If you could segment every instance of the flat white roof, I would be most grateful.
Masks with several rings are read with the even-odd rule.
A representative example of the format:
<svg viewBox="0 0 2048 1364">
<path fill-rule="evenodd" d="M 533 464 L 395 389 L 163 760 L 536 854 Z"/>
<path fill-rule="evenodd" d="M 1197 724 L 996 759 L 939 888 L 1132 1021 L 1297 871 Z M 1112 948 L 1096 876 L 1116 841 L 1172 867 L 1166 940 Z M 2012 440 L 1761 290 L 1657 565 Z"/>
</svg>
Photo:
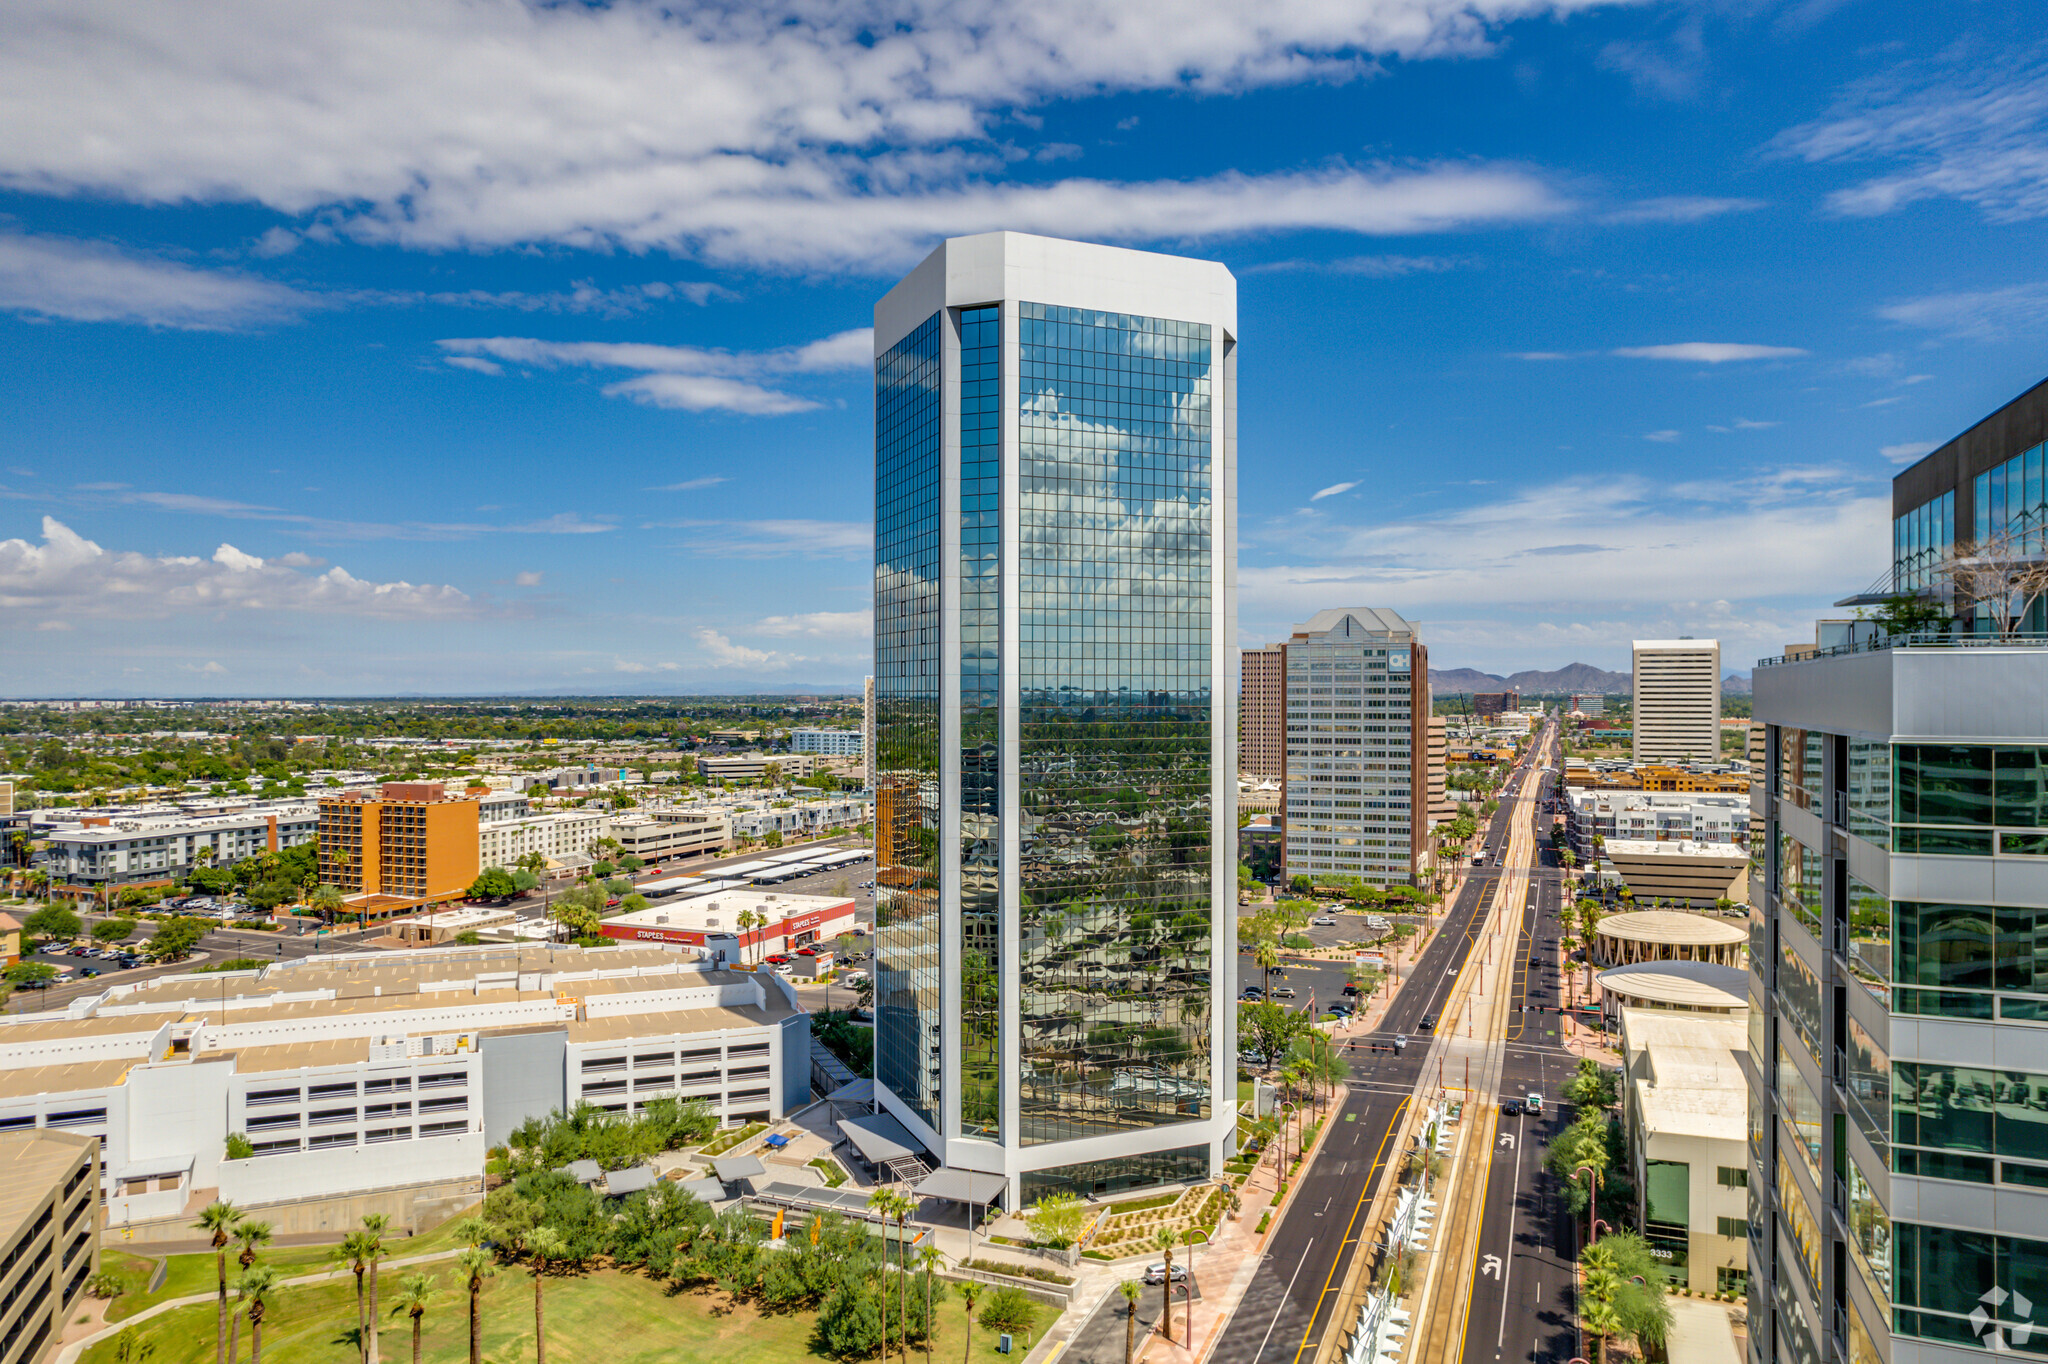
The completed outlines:
<svg viewBox="0 0 2048 1364">
<path fill-rule="evenodd" d="M 722 932 L 737 928 L 736 918 L 741 911 L 769 915 L 771 928 L 785 920 L 818 911 L 841 909 L 848 914 L 855 912 L 855 902 L 847 897 L 776 894 L 740 890 L 693 898 L 607 918 L 604 923 L 652 928 L 667 927 L 696 931 L 715 928 Z"/>
<path fill-rule="evenodd" d="M 1672 639 L 1670 640 L 1633 640 L 1632 649 L 1639 651 L 1704 651 L 1719 648 L 1718 639 Z"/>
<path fill-rule="evenodd" d="M 1727 944 L 1745 942 L 1748 937 L 1746 926 L 1737 922 L 1677 911 L 1637 911 L 1605 916 L 1598 921 L 1597 933 L 1611 938 L 1669 944 L 1696 945 Z"/>
</svg>

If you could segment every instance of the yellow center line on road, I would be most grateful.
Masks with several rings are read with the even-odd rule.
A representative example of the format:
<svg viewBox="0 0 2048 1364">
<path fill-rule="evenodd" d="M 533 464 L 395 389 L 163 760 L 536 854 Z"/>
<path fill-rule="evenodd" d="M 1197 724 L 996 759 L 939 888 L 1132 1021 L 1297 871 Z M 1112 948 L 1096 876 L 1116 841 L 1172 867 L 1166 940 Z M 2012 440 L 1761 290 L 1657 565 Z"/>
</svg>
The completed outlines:
<svg viewBox="0 0 2048 1364">
<path fill-rule="evenodd" d="M 1404 1097 L 1392 1116 L 1367 1173 L 1363 1187 L 1335 1256 L 1305 1328 L 1301 1344 L 1294 1359 L 1297 1364 L 1303 1352 L 1307 1350 L 1309 1338 L 1325 1301 L 1330 1295 L 1338 1262 L 1342 1258 L 1343 1246 L 1351 1242 L 1359 1218 L 1374 1193 L 1377 1174 L 1382 1167 L 1387 1145 L 1398 1128 L 1411 1100 Z"/>
</svg>

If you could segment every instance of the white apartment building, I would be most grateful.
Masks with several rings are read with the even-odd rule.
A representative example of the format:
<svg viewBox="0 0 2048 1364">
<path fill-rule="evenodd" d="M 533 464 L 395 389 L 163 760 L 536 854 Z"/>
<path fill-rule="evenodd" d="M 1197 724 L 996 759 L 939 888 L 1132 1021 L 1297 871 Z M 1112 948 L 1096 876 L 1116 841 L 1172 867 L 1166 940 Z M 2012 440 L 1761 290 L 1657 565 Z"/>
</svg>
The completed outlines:
<svg viewBox="0 0 2048 1364">
<path fill-rule="evenodd" d="M 136 1227 L 138 1239 L 184 1239 L 193 1189 L 209 1189 L 294 1231 L 320 1225 L 326 1201 L 381 1191 L 470 1189 L 480 1179 L 485 1152 L 525 1121 L 587 1100 L 613 1112 L 632 1112 L 659 1095 L 704 1099 L 725 1122 L 776 1118 L 805 1101 L 809 1082 L 807 1018 L 774 975 L 713 970 L 688 949 L 495 946 L 304 958 L 255 971 L 169 976 L 74 1001 L 62 1015 L 10 1015 L 0 1020 L 0 1132 L 58 1128 L 100 1137 L 107 1225 Z M 246 1137 L 255 1154 L 228 1159 L 229 1135 Z"/>
<path fill-rule="evenodd" d="M 825 797 L 786 803 L 781 801 L 733 809 L 730 816 L 734 837 L 759 839 L 771 832 L 781 832 L 784 836 L 813 834 L 858 826 L 869 819 L 872 808 L 868 801 L 855 797 Z"/>
<path fill-rule="evenodd" d="M 1426 654 L 1416 625 L 1387 609 L 1326 609 L 1295 629 L 1285 647 L 1285 876 L 1325 873 L 1356 876 L 1376 885 L 1407 883 L 1418 873 L 1429 820 L 1429 691 Z"/>
<path fill-rule="evenodd" d="M 1568 835 L 1581 862 L 1590 865 L 1595 852 L 1594 837 L 1611 840 L 1684 841 L 1707 844 L 1731 843 L 1747 839 L 1751 802 L 1746 795 L 1566 788 L 1564 810 Z"/>
<path fill-rule="evenodd" d="M 479 867 L 510 867 L 527 853 L 536 853 L 562 866 L 590 863 L 589 845 L 607 835 L 607 815 L 603 810 L 577 809 L 479 823 Z"/>
<path fill-rule="evenodd" d="M 1633 759 L 1635 763 L 1715 762 L 1720 752 L 1721 665 L 1718 641 L 1683 638 L 1674 640 L 1636 640 L 1633 645 Z"/>
<path fill-rule="evenodd" d="M 843 757 L 864 757 L 864 733 L 859 730 L 812 729 L 797 729 L 789 732 L 792 752 Z"/>
<path fill-rule="evenodd" d="M 311 841 L 317 832 L 318 808 L 312 801 L 257 805 L 238 813 L 202 816 L 165 815 L 137 818 L 86 817 L 79 825 L 50 832 L 53 875 L 74 883 L 99 884 L 114 881 L 170 878 L 187 873 L 206 859 L 216 866 L 230 866 L 251 856 Z"/>
<path fill-rule="evenodd" d="M 1626 1007 L 1620 1009 L 1625 1063 L 1622 1101 L 1639 1216 L 1652 1254 L 1665 1264 L 1675 1282 L 1698 1292 L 1738 1292 L 1747 1285 L 1748 1090 L 1739 1059 L 1749 1047 L 1745 1017 Z"/>
<path fill-rule="evenodd" d="M 776 766 L 785 778 L 806 777 L 813 775 L 819 765 L 814 755 L 800 753 L 778 754 L 753 753 L 722 756 L 705 756 L 697 759 L 699 771 L 712 781 L 750 781 L 763 777 L 770 765 Z"/>
</svg>

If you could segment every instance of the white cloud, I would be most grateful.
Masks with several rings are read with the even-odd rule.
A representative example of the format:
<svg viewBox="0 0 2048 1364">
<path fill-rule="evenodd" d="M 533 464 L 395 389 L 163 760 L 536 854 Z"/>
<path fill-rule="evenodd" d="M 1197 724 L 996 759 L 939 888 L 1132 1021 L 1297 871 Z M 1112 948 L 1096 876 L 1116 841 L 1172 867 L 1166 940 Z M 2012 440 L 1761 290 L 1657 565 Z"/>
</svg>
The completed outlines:
<svg viewBox="0 0 2048 1364">
<path fill-rule="evenodd" d="M 502 366 L 495 362 L 478 356 L 460 355 L 444 357 L 449 365 L 482 374 L 494 376 L 502 375 L 504 371 Z"/>
<path fill-rule="evenodd" d="M 680 670 L 680 665 L 671 661 L 652 663 L 628 660 L 616 660 L 613 666 L 615 672 L 631 674 L 641 674 L 661 672 L 673 672 Z"/>
<path fill-rule="evenodd" d="M 637 343 L 559 342 L 517 337 L 453 338 L 437 341 L 450 363 L 503 372 L 497 361 L 545 369 L 567 366 L 645 371 L 637 377 L 613 382 L 600 390 L 607 396 L 624 396 L 648 405 L 694 411 L 720 410 L 749 415 L 779 415 L 815 409 L 817 401 L 766 386 L 758 381 L 783 376 L 867 368 L 872 362 L 872 329 L 852 329 L 799 346 L 760 352 L 735 352 L 717 349 Z"/>
<path fill-rule="evenodd" d="M 1438 645 L 1458 641 L 1520 667 L 1537 651 L 1607 649 L 1608 666 L 1623 666 L 1631 633 L 1713 634 L 1724 616 L 1737 642 L 1723 641 L 1730 667 L 1812 632 L 1813 610 L 1874 578 L 1890 558 L 1889 490 L 1829 468 L 1791 467 L 1752 477 L 1713 476 L 1671 483 L 1634 475 L 1562 480 L 1433 515 L 1347 525 L 1289 517 L 1247 529 L 1239 576 L 1246 637 L 1257 640 L 1335 601 L 1383 602 L 1424 620 L 1436 665 L 1455 667 L 1458 655 Z M 1499 656 L 1504 642 L 1527 642 L 1520 662 Z M 1722 606 L 1697 602 L 1701 583 L 1712 583 Z"/>
<path fill-rule="evenodd" d="M 659 492 L 677 492 L 694 491 L 709 488 L 730 481 L 726 476 L 704 476 L 666 485 L 651 487 L 645 490 Z"/>
<path fill-rule="evenodd" d="M 1882 446 L 1880 453 L 1888 460 L 1897 464 L 1909 463 L 1939 448 L 1939 442 L 1921 441 Z"/>
<path fill-rule="evenodd" d="M 1712 364 L 1749 360 L 1800 357 L 1810 353 L 1802 348 L 1734 343 L 1688 342 L 1646 346 L 1616 348 L 1610 352 L 1613 356 Z"/>
<path fill-rule="evenodd" d="M 1767 206 L 1764 201 L 1750 198 L 1691 196 L 1667 196 L 1638 201 L 1601 214 L 1601 221 L 1617 225 L 1652 224 L 1688 224 L 1731 213 L 1753 212 Z"/>
<path fill-rule="evenodd" d="M 1887 320 L 1929 330 L 1957 339 L 1998 340 L 2011 334 L 2033 332 L 2048 327 L 2048 281 L 2019 283 L 2002 289 L 1934 294 L 1903 300 L 1878 308 L 1878 315 Z"/>
<path fill-rule="evenodd" d="M 1738 417 L 1734 421 L 1734 430 L 1762 430 L 1769 429 L 1779 426 L 1781 422 L 1775 421 L 1753 420 Z"/>
<path fill-rule="evenodd" d="M 228 670 L 217 661 L 210 661 L 202 665 L 187 663 L 177 665 L 181 670 L 205 676 L 218 676 L 225 675 Z"/>
<path fill-rule="evenodd" d="M 542 571 L 533 571 L 529 570 L 516 573 L 513 580 L 515 586 L 524 587 L 536 587 L 541 585 L 544 576 Z"/>
<path fill-rule="evenodd" d="M 872 550 L 872 523 L 844 522 L 804 519 L 767 519 L 740 521 L 686 520 L 646 522 L 643 529 L 676 529 L 690 532 L 682 547 L 700 554 L 745 558 L 771 558 L 794 554 L 831 557 L 861 557 Z"/>
<path fill-rule="evenodd" d="M 1393 255 L 1345 256 L 1327 260 L 1295 258 L 1251 266 L 1244 273 L 1316 272 L 1359 276 L 1369 278 L 1398 278 L 1415 274 L 1441 273 L 1477 265 L 1476 261 L 1467 258 Z"/>
<path fill-rule="evenodd" d="M 1328 497 L 1347 492 L 1358 486 L 1358 481 L 1347 481 L 1328 486 L 1312 494 L 1310 502 L 1318 501 Z"/>
<path fill-rule="evenodd" d="M 332 614 L 397 619 L 444 619 L 477 615 L 476 603 L 453 586 L 361 581 L 339 566 L 313 575 L 222 543 L 210 559 L 108 551 L 46 515 L 40 545 L 21 539 L 0 540 L 0 621 L 20 622 L 58 610 L 68 615 L 138 620 L 229 611 Z"/>
<path fill-rule="evenodd" d="M 992 126 L 1048 99 L 1150 89 L 1206 95 L 1369 76 L 1384 55 L 1411 60 L 1485 55 L 1501 24 L 1595 7 L 1597 0 L 1283 0 L 1255 7 L 1191 0 L 1106 8 L 1087 0 L 1011 5 L 975 0 L 934 7 L 893 0 L 862 6 L 527 5 L 498 0 L 369 0 L 341 7 L 308 0 L 219 0 L 200 20 L 174 7 L 95 0 L 21 0 L 0 18 L 0 185 L 19 192 L 94 195 L 152 204 L 250 202 L 288 216 L 314 233 L 455 249 L 533 242 L 667 248 L 719 260 L 819 268 L 854 262 L 878 268 L 902 262 L 939 236 L 1000 226 L 1108 240 L 1162 240 L 1305 227 L 1374 234 L 1544 220 L 1569 208 L 1544 178 L 1518 167 L 1455 163 L 1130 184 L 1075 179 L 1036 185 L 1004 184 Z"/>
<path fill-rule="evenodd" d="M 807 637 L 845 639 L 866 639 L 872 635 L 872 611 L 848 611 L 844 612 L 817 612 L 766 617 L 755 628 L 756 633 L 773 637 L 803 636 Z"/>
<path fill-rule="evenodd" d="M 1813 164 L 1883 162 L 1898 168 L 1829 195 L 1828 207 L 1844 216 L 1876 216 L 1928 198 L 1950 198 L 1972 205 L 1991 223 L 2016 223 L 2048 216 L 2048 69 L 2038 46 L 1978 66 L 1956 59 L 1909 63 L 1847 87 L 1825 118 L 1784 130 L 1766 148 L 1768 153 Z"/>
<path fill-rule="evenodd" d="M 210 271 L 97 243 L 58 237 L 0 233 L 0 309 L 74 321 L 115 321 L 187 330 L 224 330 L 289 320 L 318 301 L 280 284 L 234 272 Z"/>
<path fill-rule="evenodd" d="M 794 662 L 805 661 L 802 657 L 775 651 L 766 651 L 734 643 L 729 637 L 711 628 L 701 628 L 695 632 L 706 665 L 713 668 L 729 668 L 744 667 L 774 669 L 785 668 Z"/>
<path fill-rule="evenodd" d="M 1646 433 L 1644 438 L 1649 441 L 1664 443 L 1677 442 L 1683 434 L 1679 430 L 1667 429 Z"/>
</svg>

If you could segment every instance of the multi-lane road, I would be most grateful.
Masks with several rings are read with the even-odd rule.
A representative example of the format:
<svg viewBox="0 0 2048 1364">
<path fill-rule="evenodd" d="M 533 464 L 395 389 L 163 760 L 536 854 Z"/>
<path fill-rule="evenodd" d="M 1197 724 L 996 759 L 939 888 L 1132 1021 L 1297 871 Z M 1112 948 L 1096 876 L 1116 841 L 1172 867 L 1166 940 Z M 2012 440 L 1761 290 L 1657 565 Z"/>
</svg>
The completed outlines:
<svg viewBox="0 0 2048 1364">
<path fill-rule="evenodd" d="M 1511 941 L 1515 964 L 1500 1091 L 1502 1097 L 1540 1093 L 1545 1101 L 1542 1116 L 1501 1114 L 1495 1131 L 1480 1234 L 1471 1264 L 1458 1271 L 1474 1277 L 1461 1358 L 1471 1364 L 1510 1360 L 1562 1364 L 1580 1353 L 1572 1296 L 1573 1231 L 1557 1183 L 1542 1167 L 1550 1140 L 1568 1120 L 1559 1093 L 1578 1062 L 1561 1043 L 1561 992 L 1560 917 L 1566 889 L 1554 852 L 1538 840 L 1538 863 L 1532 870 Z M 1538 776 L 1533 809 L 1539 813 L 1550 793 L 1550 777 Z"/>
<path fill-rule="evenodd" d="M 1346 1331 L 1351 1323 L 1332 1320 L 1346 1276 L 1359 1249 L 1373 1197 L 1389 1166 L 1404 1158 L 1395 1137 L 1424 1073 L 1431 1038 L 1419 1026 L 1425 1016 L 1440 1014 L 1487 918 L 1514 819 L 1541 807 L 1538 801 L 1504 800 L 1485 832 L 1486 863 L 1468 877 L 1377 1030 L 1360 1038 L 1352 1053 L 1348 1098 L 1328 1119 L 1333 1125 L 1309 1173 L 1288 1195 L 1289 1211 L 1267 1244 L 1265 1256 L 1211 1357 L 1215 1364 L 1302 1364 L 1313 1358 L 1326 1333 Z M 1542 760 L 1527 757 L 1510 778 L 1506 793 L 1519 795 Z M 1368 1050 L 1369 1041 L 1406 1034 L 1411 1041 L 1404 1053 L 1379 1053 Z M 1439 1029 L 1464 1028 L 1462 1017 L 1440 1019 Z M 1531 753 L 1546 752 L 1548 739 Z"/>
</svg>

